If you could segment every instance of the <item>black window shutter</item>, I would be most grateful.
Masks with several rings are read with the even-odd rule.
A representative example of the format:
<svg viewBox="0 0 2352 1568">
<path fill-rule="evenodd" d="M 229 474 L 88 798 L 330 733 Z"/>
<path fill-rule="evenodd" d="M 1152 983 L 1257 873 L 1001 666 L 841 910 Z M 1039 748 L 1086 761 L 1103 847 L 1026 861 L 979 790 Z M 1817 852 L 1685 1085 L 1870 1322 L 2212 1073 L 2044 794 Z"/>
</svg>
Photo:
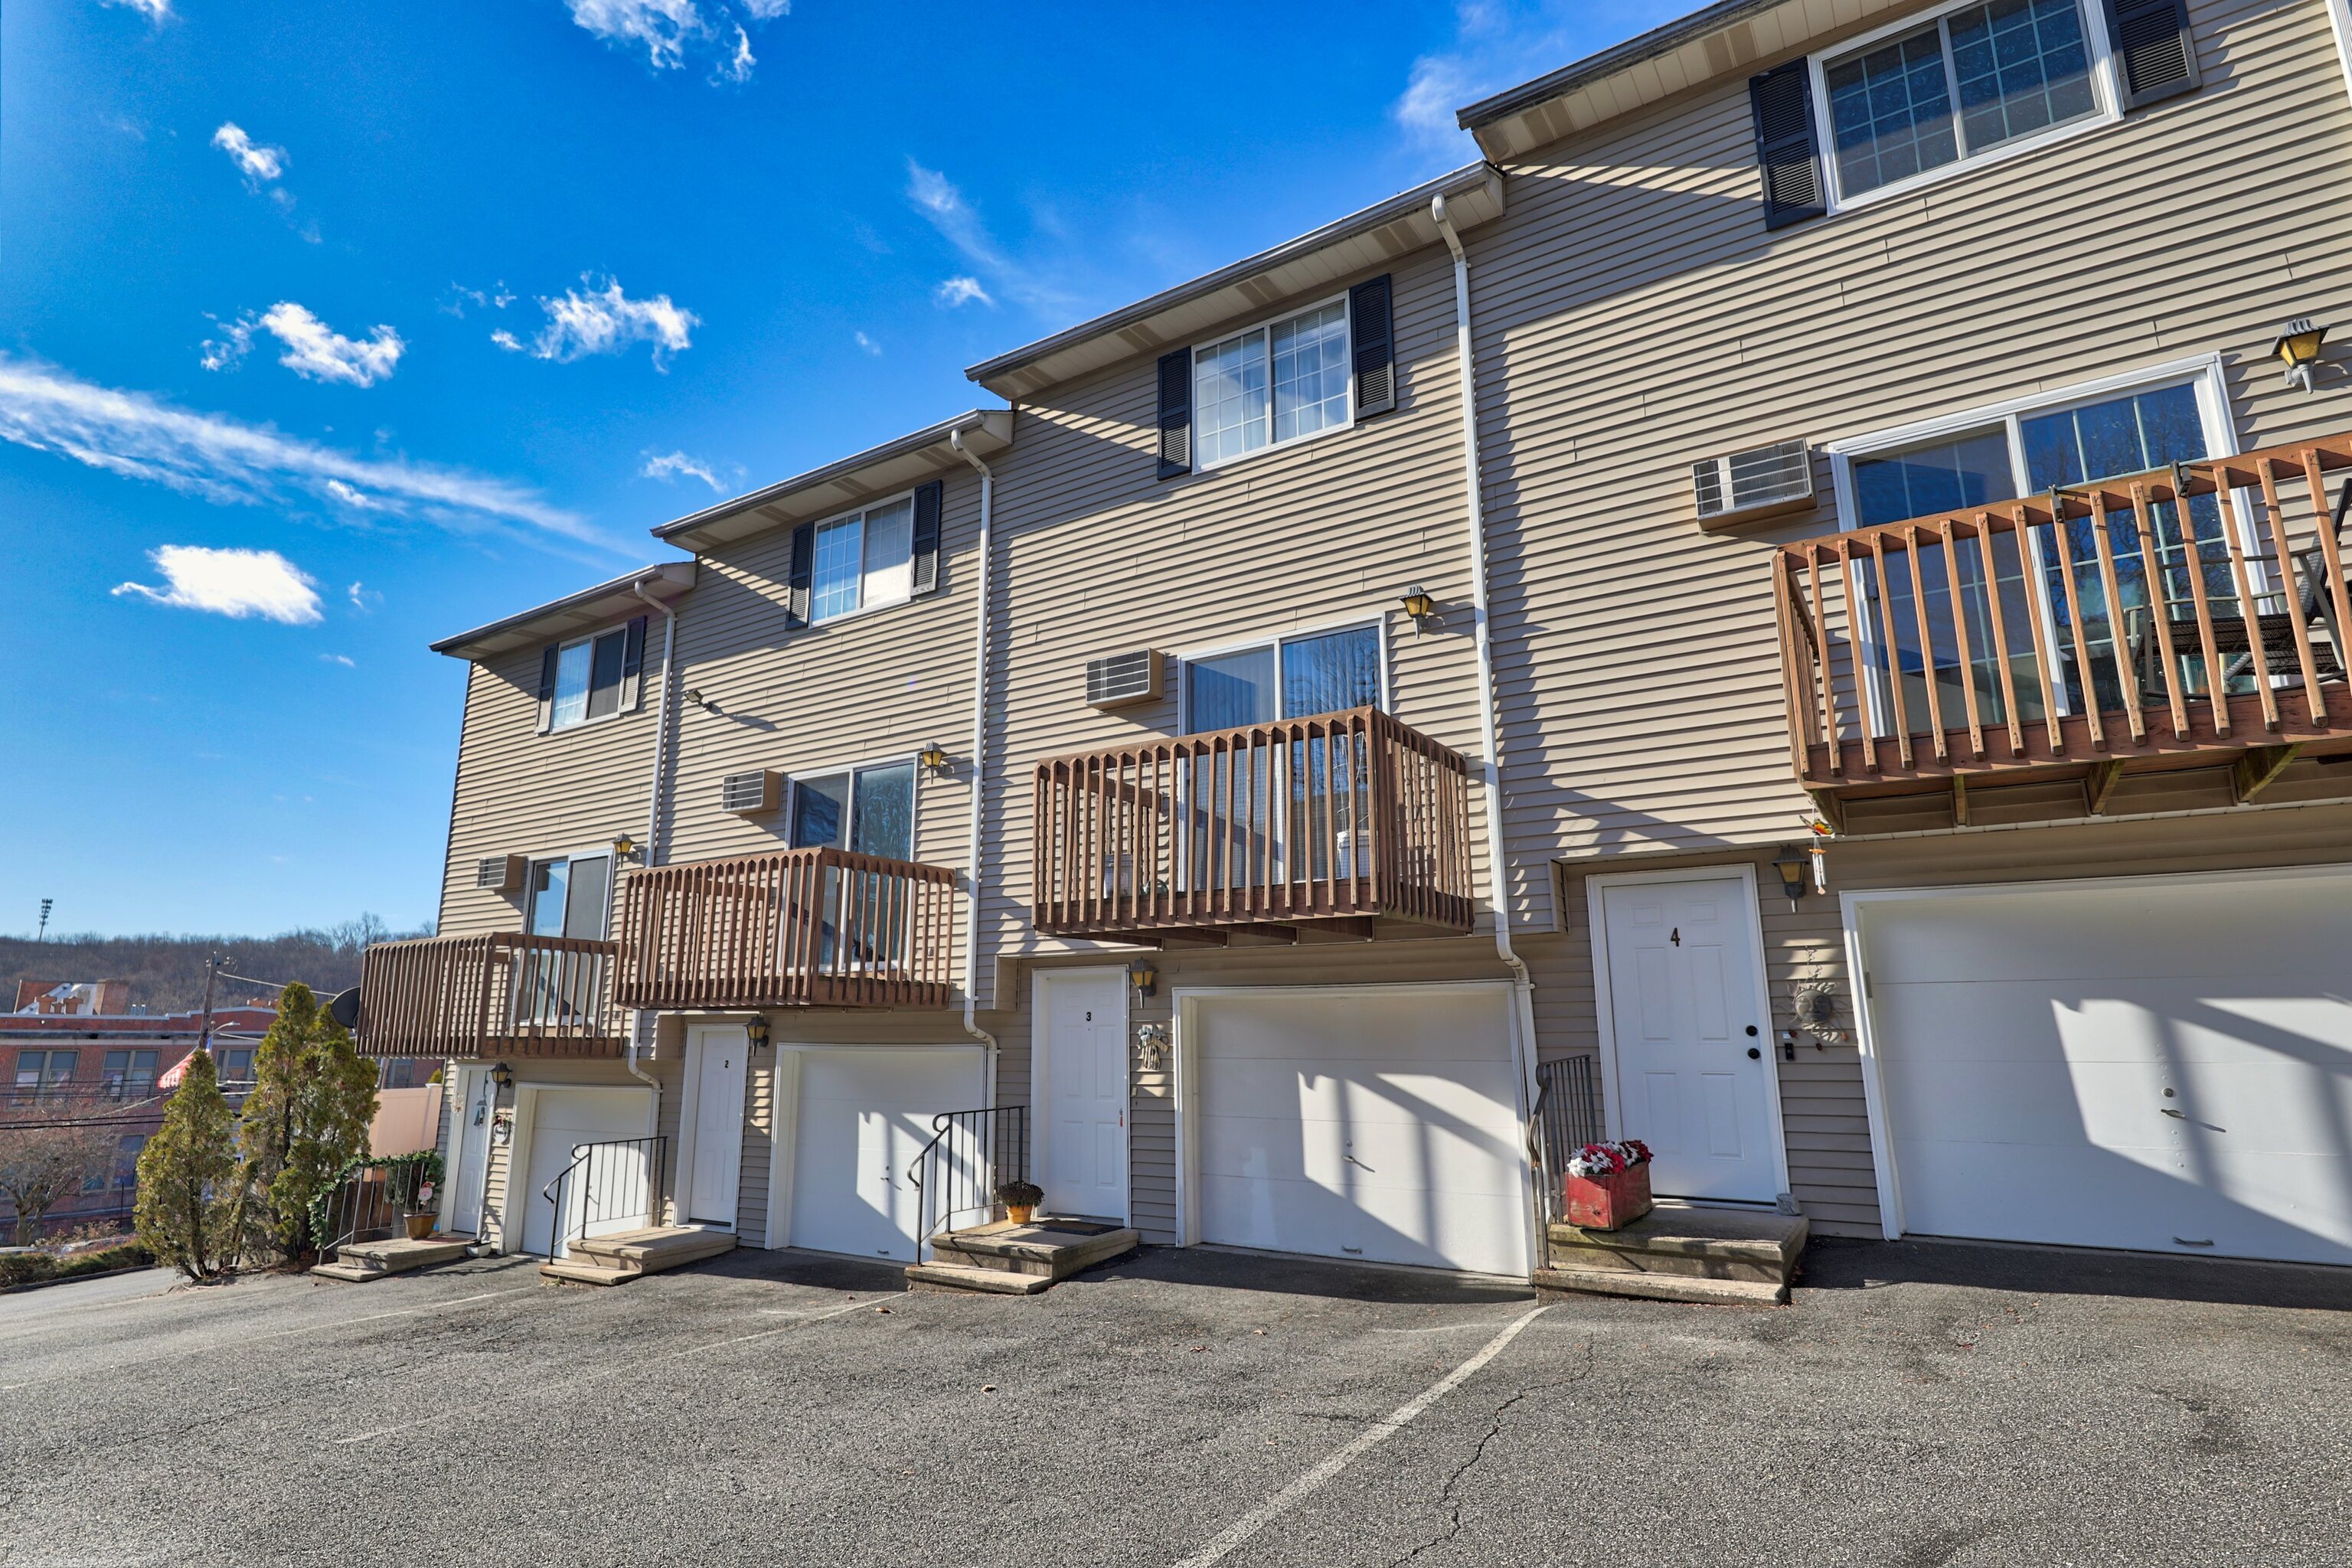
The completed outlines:
<svg viewBox="0 0 2352 1568">
<path fill-rule="evenodd" d="M 1355 286 L 1349 292 L 1356 417 L 1360 418 L 1391 411 L 1396 406 L 1391 320 L 1391 279 L 1387 274 Z"/>
<path fill-rule="evenodd" d="M 1809 62 L 1801 58 L 1749 79 L 1751 108 L 1763 188 L 1767 230 L 1824 216 L 1826 210 L 1822 175 L 1814 136 Z"/>
<path fill-rule="evenodd" d="M 559 654 L 559 645 L 551 644 L 544 649 L 540 680 L 538 728 L 543 732 L 551 728 L 552 707 L 556 686 Z"/>
<path fill-rule="evenodd" d="M 790 571 L 785 619 L 787 628 L 807 626 L 811 606 L 814 562 L 814 523 L 804 523 L 794 529 L 791 542 Z"/>
<path fill-rule="evenodd" d="M 1160 356 L 1158 362 L 1158 478 L 1163 479 L 1192 472 L 1192 356 L 1189 347 Z"/>
<path fill-rule="evenodd" d="M 620 705 L 623 710 L 635 710 L 641 704 L 643 684 L 642 678 L 646 640 L 649 617 L 639 616 L 627 624 L 621 676 Z"/>
<path fill-rule="evenodd" d="M 2196 89 L 2200 84 L 2195 47 L 2189 28 L 2185 0 L 2107 0 L 2108 28 L 2124 87 L 2124 107 L 2128 110 Z"/>
<path fill-rule="evenodd" d="M 937 590 L 943 489 L 942 481 L 933 480 L 917 489 L 913 498 L 912 550 L 912 592 L 919 596 Z"/>
</svg>

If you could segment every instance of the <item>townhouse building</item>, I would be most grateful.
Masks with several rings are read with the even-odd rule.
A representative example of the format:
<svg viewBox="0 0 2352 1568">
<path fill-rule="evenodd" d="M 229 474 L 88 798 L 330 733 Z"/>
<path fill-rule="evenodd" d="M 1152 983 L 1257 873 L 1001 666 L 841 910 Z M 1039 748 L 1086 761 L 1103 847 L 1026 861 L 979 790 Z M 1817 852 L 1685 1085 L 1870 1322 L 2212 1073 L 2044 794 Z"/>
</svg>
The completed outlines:
<svg viewBox="0 0 2352 1568">
<path fill-rule="evenodd" d="M 1003 400 L 657 529 L 690 553 L 436 646 L 471 664 L 439 937 L 371 950 L 360 1026 L 368 1050 L 452 1058 L 446 1226 L 552 1257 L 596 1226 L 667 1221 L 774 1246 L 916 1260 L 934 1232 L 991 1213 L 986 1177 L 1026 1170 L 1053 1211 L 1144 1238 L 1517 1275 L 1538 1267 L 1561 1145 L 1603 1131 L 1649 1142 L 1662 1194 L 1859 1236 L 1927 1234 L 2352 1263 L 2352 1013 L 2342 995 L 2352 896 L 2352 708 L 2340 523 L 2352 469 L 2352 405 L 2322 330 L 2344 308 L 2352 89 L 2335 0 L 2004 0 L 1958 5 L 1732 0 L 1464 110 L 1484 160 L 1272 250 L 971 368 Z"/>
</svg>

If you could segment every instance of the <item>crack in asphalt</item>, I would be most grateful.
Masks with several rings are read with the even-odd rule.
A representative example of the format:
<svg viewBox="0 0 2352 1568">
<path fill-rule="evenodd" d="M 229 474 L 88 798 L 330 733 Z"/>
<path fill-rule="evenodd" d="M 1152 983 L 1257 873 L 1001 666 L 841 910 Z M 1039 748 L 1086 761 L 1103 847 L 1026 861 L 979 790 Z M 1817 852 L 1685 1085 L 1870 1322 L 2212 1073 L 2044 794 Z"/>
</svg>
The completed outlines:
<svg viewBox="0 0 2352 1568">
<path fill-rule="evenodd" d="M 1495 1407 L 1487 1431 L 1482 1435 L 1471 1454 L 1450 1473 L 1439 1493 L 1439 1501 L 1448 1509 L 1447 1526 L 1437 1535 L 1419 1544 L 1401 1557 L 1391 1559 L 1385 1568 L 1402 1568 L 1431 1549 L 1456 1539 L 1462 1530 L 1462 1500 L 1454 1494 L 1465 1477 L 1482 1461 L 1494 1439 L 1500 1435 L 1507 1415 L 1518 1403 L 1533 1395 L 1572 1386 L 1591 1377 L 1598 1362 L 1594 1343 L 1588 1340 L 1582 1347 L 1583 1363 L 1573 1374 L 1519 1388 Z"/>
</svg>

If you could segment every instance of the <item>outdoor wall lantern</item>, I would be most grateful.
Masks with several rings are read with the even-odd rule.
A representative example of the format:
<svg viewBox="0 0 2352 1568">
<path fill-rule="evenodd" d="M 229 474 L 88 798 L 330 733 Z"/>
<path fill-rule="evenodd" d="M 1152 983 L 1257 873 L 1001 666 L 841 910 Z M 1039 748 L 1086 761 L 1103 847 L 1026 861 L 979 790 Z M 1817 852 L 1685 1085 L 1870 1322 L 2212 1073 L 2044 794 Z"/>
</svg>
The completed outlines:
<svg viewBox="0 0 2352 1568">
<path fill-rule="evenodd" d="M 1421 584 L 1416 584 L 1404 595 L 1402 602 L 1404 611 L 1418 626 L 1434 616 L 1436 610 L 1434 600 Z"/>
<path fill-rule="evenodd" d="M 1138 998 L 1147 998 L 1154 995 L 1158 979 L 1157 970 L 1149 960 L 1139 960 L 1129 966 L 1129 976 Z"/>
<path fill-rule="evenodd" d="M 950 756 L 946 750 L 935 742 L 926 744 L 917 759 L 926 770 L 935 775 L 944 772 L 949 767 Z"/>
<path fill-rule="evenodd" d="M 1774 865 L 1781 879 L 1783 894 L 1789 899 L 1793 911 L 1805 892 L 1810 858 L 1805 848 L 1795 845 L 1783 845 L 1777 852 Z"/>
<path fill-rule="evenodd" d="M 764 1014 L 755 1014 L 745 1023 L 750 1047 L 755 1051 L 766 1047 L 770 1042 L 771 1034 L 769 1021 Z"/>
<path fill-rule="evenodd" d="M 2299 387 L 2307 394 L 2315 390 L 2315 369 L 2328 329 L 2326 325 L 2315 325 L 2306 317 L 2294 319 L 2284 328 L 2273 345 L 2272 353 L 2284 363 L 2285 376 L 2289 384 Z"/>
<path fill-rule="evenodd" d="M 514 1077 L 510 1067 L 506 1062 L 499 1062 L 494 1065 L 491 1075 L 494 1084 L 501 1090 L 511 1089 L 514 1083 Z"/>
<path fill-rule="evenodd" d="M 612 843 L 612 850 L 617 862 L 628 862 L 640 858 L 640 846 L 625 831 L 615 837 Z"/>
</svg>

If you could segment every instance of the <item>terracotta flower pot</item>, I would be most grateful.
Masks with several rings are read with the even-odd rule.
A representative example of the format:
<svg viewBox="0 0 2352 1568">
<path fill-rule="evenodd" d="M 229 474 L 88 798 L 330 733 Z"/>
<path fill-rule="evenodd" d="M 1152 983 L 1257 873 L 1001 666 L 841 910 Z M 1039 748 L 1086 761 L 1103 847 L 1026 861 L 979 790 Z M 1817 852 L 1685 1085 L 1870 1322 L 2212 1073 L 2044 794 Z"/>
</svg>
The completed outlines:
<svg viewBox="0 0 2352 1568">
<path fill-rule="evenodd" d="M 436 1216 L 429 1211 L 408 1214 L 404 1215 L 407 1237 L 412 1240 L 424 1240 L 432 1233 Z"/>
<path fill-rule="evenodd" d="M 1012 1224 L 1024 1225 L 1030 1223 L 1034 1210 L 1033 1205 L 1019 1205 L 1007 1204 L 1006 1208 L 1008 1219 Z"/>
<path fill-rule="evenodd" d="M 1645 1163 L 1615 1173 L 1598 1177 L 1566 1176 L 1564 1184 L 1568 1222 L 1580 1228 L 1605 1231 L 1617 1229 L 1648 1214 L 1654 1206 L 1650 1181 L 1650 1166 Z"/>
</svg>

